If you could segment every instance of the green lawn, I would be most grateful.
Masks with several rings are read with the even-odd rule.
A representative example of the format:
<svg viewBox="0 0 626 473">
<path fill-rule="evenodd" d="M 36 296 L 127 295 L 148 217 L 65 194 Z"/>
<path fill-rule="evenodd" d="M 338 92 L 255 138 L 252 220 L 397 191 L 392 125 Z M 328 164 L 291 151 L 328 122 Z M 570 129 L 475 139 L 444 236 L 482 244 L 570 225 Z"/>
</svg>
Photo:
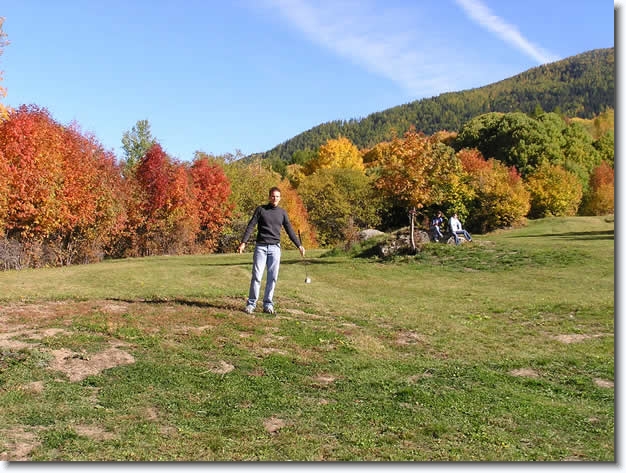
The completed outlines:
<svg viewBox="0 0 626 473">
<path fill-rule="evenodd" d="M 429 243 L 419 255 L 388 261 L 316 250 L 308 251 L 306 272 L 297 250 L 285 250 L 275 299 L 277 315 L 243 313 L 250 275 L 251 254 L 163 257 L 109 261 L 91 265 L 4 272 L 0 278 L 0 460 L 63 461 L 197 461 L 322 461 L 615 461 L 614 358 L 614 223 L 612 217 L 543 218 L 523 228 L 475 236 L 474 243 L 458 247 Z M 305 285 L 305 272 L 313 281 Z"/>
</svg>

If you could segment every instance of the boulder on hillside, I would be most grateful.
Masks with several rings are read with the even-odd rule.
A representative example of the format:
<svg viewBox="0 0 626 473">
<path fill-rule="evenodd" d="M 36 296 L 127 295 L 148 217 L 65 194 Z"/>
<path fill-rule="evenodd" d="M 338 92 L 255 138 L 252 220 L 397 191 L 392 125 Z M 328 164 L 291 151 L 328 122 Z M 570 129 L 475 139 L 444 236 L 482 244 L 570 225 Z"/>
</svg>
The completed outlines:
<svg viewBox="0 0 626 473">
<path fill-rule="evenodd" d="M 410 227 L 405 227 L 390 234 L 385 240 L 378 243 L 377 248 L 378 255 L 381 257 L 386 258 L 398 255 L 410 255 L 415 254 L 421 251 L 422 246 L 430 241 L 430 239 L 427 232 L 418 229 L 414 229 L 415 250 L 412 248 L 410 238 Z"/>
<path fill-rule="evenodd" d="M 365 241 L 375 237 L 377 237 L 385 234 L 384 232 L 374 229 L 365 229 L 360 232 L 359 233 L 359 240 L 361 241 Z"/>
</svg>

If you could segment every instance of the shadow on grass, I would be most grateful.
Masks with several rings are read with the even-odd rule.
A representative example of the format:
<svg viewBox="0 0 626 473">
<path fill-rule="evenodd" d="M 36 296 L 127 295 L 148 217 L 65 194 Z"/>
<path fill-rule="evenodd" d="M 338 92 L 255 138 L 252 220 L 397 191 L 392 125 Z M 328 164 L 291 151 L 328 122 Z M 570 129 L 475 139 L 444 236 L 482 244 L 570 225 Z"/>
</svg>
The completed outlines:
<svg viewBox="0 0 626 473">
<path fill-rule="evenodd" d="M 302 264 L 311 265 L 324 265 L 339 264 L 343 264 L 343 262 L 337 261 L 333 261 L 317 259 L 303 259 L 305 260 L 299 259 L 297 260 L 291 259 L 287 260 L 281 260 L 281 266 L 284 265 Z"/>
<path fill-rule="evenodd" d="M 246 301 L 243 298 L 235 300 L 235 298 L 229 298 L 228 300 L 218 301 L 211 301 L 176 297 L 178 298 L 163 298 L 141 299 L 115 298 L 107 298 L 107 300 L 117 302 L 122 302 L 130 304 L 136 303 L 147 304 L 152 304 L 156 305 L 161 304 L 177 304 L 191 307 L 221 309 L 223 310 L 242 311 L 242 303 Z"/>
<path fill-rule="evenodd" d="M 559 233 L 551 233 L 543 234 L 518 236 L 517 238 L 545 238 L 547 237 L 560 238 L 572 240 L 614 240 L 614 230 L 607 230 L 605 231 L 575 232 Z"/>
<path fill-rule="evenodd" d="M 307 258 L 303 259 L 281 258 L 281 265 L 304 264 L 322 265 L 337 264 L 342 264 L 338 261 L 331 261 L 319 259 L 317 258 L 313 259 Z M 213 262 L 206 263 L 204 262 L 200 263 L 196 263 L 186 264 L 189 266 L 198 266 L 205 267 L 209 266 L 222 267 L 252 267 L 252 253 L 249 261 L 243 262 L 235 262 L 211 263 Z"/>
</svg>

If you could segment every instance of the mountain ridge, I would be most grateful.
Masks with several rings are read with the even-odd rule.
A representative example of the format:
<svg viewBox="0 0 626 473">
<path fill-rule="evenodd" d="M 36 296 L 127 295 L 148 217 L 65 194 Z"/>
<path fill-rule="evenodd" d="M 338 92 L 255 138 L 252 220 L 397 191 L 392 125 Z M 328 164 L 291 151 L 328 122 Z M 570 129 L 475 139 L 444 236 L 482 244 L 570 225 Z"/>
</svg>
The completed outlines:
<svg viewBox="0 0 626 473">
<path fill-rule="evenodd" d="M 290 162 L 295 151 L 315 150 L 328 140 L 344 136 L 351 140 L 359 149 L 369 148 L 378 143 L 403 134 L 412 126 L 428 135 L 444 130 L 457 132 L 465 122 L 478 115 L 490 112 L 515 112 L 531 113 L 539 107 L 546 112 L 557 111 L 568 117 L 590 118 L 609 108 L 615 108 L 615 60 L 614 47 L 592 50 L 557 61 L 532 68 L 514 76 L 480 87 L 454 92 L 448 92 L 432 97 L 417 100 L 376 112 L 359 119 L 337 120 L 323 123 L 301 133 L 267 151 L 249 156 L 265 159 L 277 158 Z"/>
</svg>

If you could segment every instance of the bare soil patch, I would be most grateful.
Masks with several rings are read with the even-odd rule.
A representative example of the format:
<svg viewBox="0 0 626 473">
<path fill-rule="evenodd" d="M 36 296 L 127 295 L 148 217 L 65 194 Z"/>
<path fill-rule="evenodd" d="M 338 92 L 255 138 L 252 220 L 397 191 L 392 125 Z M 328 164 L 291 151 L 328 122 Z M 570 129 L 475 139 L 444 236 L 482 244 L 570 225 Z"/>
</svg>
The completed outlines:
<svg viewBox="0 0 626 473">
<path fill-rule="evenodd" d="M 4 448 L 6 449 L 0 452 L 0 461 L 27 461 L 32 450 L 40 444 L 35 433 L 27 431 L 20 427 L 7 429 L 0 429 L 0 439 L 9 439 L 0 444 L 0 449 Z"/>
<path fill-rule="evenodd" d="M 81 381 L 89 376 L 96 375 L 104 370 L 118 366 L 135 363 L 134 357 L 128 353 L 120 349 L 115 346 L 111 346 L 105 350 L 90 356 L 86 356 L 67 349 L 52 350 L 53 360 L 50 365 L 50 369 L 62 372 L 66 374 L 71 382 Z"/>
<path fill-rule="evenodd" d="M 270 434 L 277 434 L 280 429 L 286 426 L 285 421 L 279 418 L 272 416 L 264 421 L 264 427 L 266 431 Z"/>
<path fill-rule="evenodd" d="M 425 337 L 418 333 L 411 331 L 404 331 L 399 333 L 398 333 L 395 340 L 398 345 L 410 345 L 417 344 L 421 343 L 425 341 Z"/>
<path fill-rule="evenodd" d="M 74 428 L 77 434 L 96 440 L 112 440 L 118 437 L 114 433 L 106 431 L 105 429 L 100 426 L 94 425 L 93 424 L 87 425 L 84 424 L 80 425 L 75 425 Z"/>
<path fill-rule="evenodd" d="M 539 373 L 534 370 L 531 368 L 520 368 L 518 369 L 512 370 L 508 373 L 512 375 L 512 376 L 523 377 L 538 378 L 540 377 Z"/>
<path fill-rule="evenodd" d="M 614 382 L 612 381 L 606 380 L 599 378 L 594 378 L 594 384 L 595 384 L 600 387 L 605 388 L 609 388 L 613 389 L 614 387 Z"/>
<path fill-rule="evenodd" d="M 213 363 L 209 363 L 209 371 L 216 374 L 226 374 L 234 370 L 235 366 L 223 360 Z"/>
<path fill-rule="evenodd" d="M 314 382 L 319 385 L 326 386 L 331 384 L 335 382 L 337 378 L 335 376 L 328 374 L 319 374 L 314 377 L 313 378 Z"/>
<path fill-rule="evenodd" d="M 568 344 L 573 343 L 578 343 L 584 341 L 588 339 L 599 338 L 605 336 L 604 334 L 563 334 L 552 337 L 562 343 Z"/>
</svg>

